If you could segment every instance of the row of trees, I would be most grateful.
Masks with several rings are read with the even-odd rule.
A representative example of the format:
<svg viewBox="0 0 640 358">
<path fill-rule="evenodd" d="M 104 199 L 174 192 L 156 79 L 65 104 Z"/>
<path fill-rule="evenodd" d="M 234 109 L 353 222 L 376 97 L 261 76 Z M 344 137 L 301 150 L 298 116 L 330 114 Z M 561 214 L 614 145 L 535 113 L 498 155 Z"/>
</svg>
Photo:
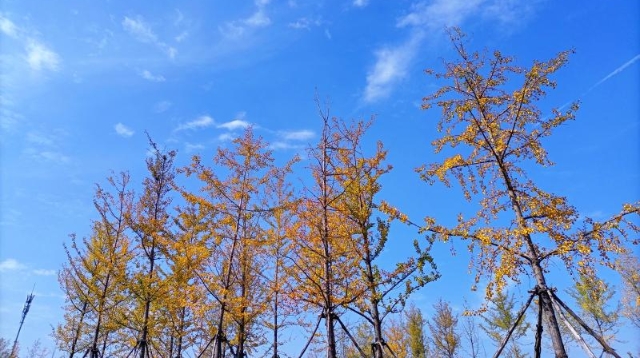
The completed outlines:
<svg viewBox="0 0 640 358">
<path fill-rule="evenodd" d="M 460 60 L 445 64 L 445 72 L 434 75 L 447 83 L 436 93 L 424 98 L 424 109 L 437 105 L 443 109 L 434 149 L 447 153 L 445 160 L 418 168 L 419 175 L 428 182 L 458 180 L 466 199 L 480 205 L 477 213 L 449 228 L 429 216 L 419 225 L 380 197 L 382 177 L 390 171 L 382 143 L 366 151 L 362 139 L 371 122 L 359 121 L 348 123 L 320 111 L 323 126 L 319 142 L 310 148 L 305 162 L 311 181 L 295 186 L 290 177 L 298 158 L 277 166 L 267 143 L 248 130 L 229 147 L 219 148 L 210 164 L 196 155 L 186 167 L 174 168 L 174 151 L 163 151 L 150 140 L 153 154 L 147 161 L 148 174 L 138 195 L 130 189 L 130 176 L 124 173 L 108 178 L 108 187 L 97 186 L 94 202 L 98 215 L 89 238 L 73 238 L 67 249 L 68 262 L 60 273 L 60 283 L 67 296 L 65 320 L 54 332 L 60 349 L 72 356 L 180 356 L 243 357 L 256 355 L 260 351 L 279 358 L 289 330 L 306 328 L 308 340 L 300 344 L 300 357 L 320 348 L 331 358 L 348 354 L 364 357 L 427 356 L 427 347 L 432 346 L 436 356 L 458 356 L 455 333 L 439 329 L 459 320 L 444 301 L 435 306 L 441 314 L 429 323 L 431 345 L 413 341 L 405 345 L 401 334 L 422 329 L 423 321 L 414 310 L 402 324 L 389 318 L 401 311 L 412 293 L 441 276 L 429 252 L 432 244 L 457 238 L 467 241 L 478 283 L 486 283 L 485 297 L 495 307 L 504 306 L 511 316 L 485 314 L 487 334 L 514 356 L 523 356 L 515 341 L 526 332 L 535 332 L 535 352 L 540 355 L 542 330 L 548 333 L 556 357 L 566 357 L 567 336 L 581 341 L 580 331 L 592 335 L 607 353 L 618 356 L 603 333 L 609 330 L 602 319 L 595 330 L 560 299 L 548 280 L 550 262 L 563 262 L 567 270 L 579 278 L 576 294 L 580 307 L 604 307 L 588 294 L 609 291 L 595 273 L 602 267 L 621 268 L 620 259 L 636 262 L 629 254 L 630 244 L 636 244 L 638 204 L 625 204 L 621 212 L 606 221 L 583 219 L 564 197 L 543 191 L 527 174 L 524 163 L 551 165 L 541 142 L 557 126 L 573 118 L 578 104 L 544 117 L 535 104 L 554 83 L 549 77 L 567 62 L 568 52 L 524 70 L 496 51 L 491 55 L 467 52 L 461 32 L 454 30 L 451 35 Z M 524 306 L 516 312 L 515 303 L 504 293 L 507 283 L 519 284 L 524 274 L 533 278 L 536 284 Z M 396 248 L 407 243 L 414 246 L 414 254 L 392 266 L 380 262 L 391 241 Z M 638 271 L 624 270 L 623 277 L 628 284 L 628 303 L 637 324 Z M 409 225 L 425 238 L 412 242 L 392 235 L 392 225 Z M 532 301 L 538 305 L 536 325 L 526 324 L 524 316 Z M 522 86 L 508 93 L 507 80 L 524 77 Z M 467 336 L 473 337 L 476 325 L 468 320 Z M 348 339 L 348 347 L 340 346 L 342 334 Z"/>
</svg>

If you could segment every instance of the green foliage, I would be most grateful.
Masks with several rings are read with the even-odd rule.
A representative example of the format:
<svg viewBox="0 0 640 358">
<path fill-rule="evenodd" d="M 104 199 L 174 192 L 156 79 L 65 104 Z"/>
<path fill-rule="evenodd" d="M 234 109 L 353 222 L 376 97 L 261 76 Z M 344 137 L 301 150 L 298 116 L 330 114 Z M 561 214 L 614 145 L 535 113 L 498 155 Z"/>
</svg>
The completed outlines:
<svg viewBox="0 0 640 358">
<path fill-rule="evenodd" d="M 517 326 L 510 338 L 507 352 L 507 356 L 516 358 L 527 357 L 520 346 L 518 339 L 526 335 L 531 325 L 526 321 L 526 317 L 524 314 L 520 321 L 516 322 L 516 317 L 519 307 L 516 307 L 516 301 L 513 295 L 503 292 L 499 292 L 494 298 L 487 312 L 482 317 L 484 324 L 479 325 L 498 348 L 505 336 L 512 327 Z"/>
</svg>

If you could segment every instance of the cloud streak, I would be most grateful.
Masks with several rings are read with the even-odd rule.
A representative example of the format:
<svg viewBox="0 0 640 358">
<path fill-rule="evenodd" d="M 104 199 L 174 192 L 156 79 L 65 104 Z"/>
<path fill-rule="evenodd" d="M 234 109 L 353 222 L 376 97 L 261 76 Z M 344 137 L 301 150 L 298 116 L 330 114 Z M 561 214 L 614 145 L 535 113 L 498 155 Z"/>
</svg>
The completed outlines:
<svg viewBox="0 0 640 358">
<path fill-rule="evenodd" d="M 193 120 L 179 125 L 176 129 L 176 131 L 187 130 L 192 130 L 204 128 L 209 127 L 215 124 L 215 121 L 209 115 L 205 115 L 197 118 Z"/>
<path fill-rule="evenodd" d="M 640 60 L 640 54 L 637 54 L 637 55 L 604 77 L 591 87 L 587 92 L 589 92 L 614 76 L 617 75 L 636 62 Z"/>
<path fill-rule="evenodd" d="M 167 55 L 170 59 L 174 59 L 178 51 L 173 47 L 160 40 L 150 27 L 140 15 L 134 18 L 125 16 L 122 22 L 122 28 L 137 40 L 144 43 L 148 43 L 156 46 Z"/>
<path fill-rule="evenodd" d="M 147 70 L 143 70 L 140 74 L 141 77 L 149 81 L 154 82 L 163 82 L 166 80 L 164 76 L 160 75 L 155 75 L 151 73 L 151 72 Z"/>
<path fill-rule="evenodd" d="M 460 26 L 470 18 L 480 18 L 486 21 L 496 21 L 500 23 L 510 23 L 516 19 L 520 19 L 526 16 L 531 10 L 532 5 L 527 2 L 506 2 L 502 0 L 436 0 L 432 1 L 420 1 L 413 4 L 407 14 L 399 18 L 396 23 L 396 27 L 409 29 L 409 34 L 406 40 L 397 45 L 387 45 L 373 52 L 375 61 L 367 73 L 365 88 L 362 95 L 362 100 L 368 104 L 388 97 L 399 82 L 406 77 L 407 72 L 418 52 L 421 43 L 429 36 L 441 33 L 445 28 L 453 26 Z"/>
<path fill-rule="evenodd" d="M 219 32 L 225 37 L 231 39 L 237 39 L 243 36 L 253 30 L 269 26 L 272 22 L 266 12 L 266 7 L 270 2 L 270 0 L 256 0 L 255 2 L 256 10 L 250 16 L 238 20 L 230 21 L 218 27 Z"/>
</svg>

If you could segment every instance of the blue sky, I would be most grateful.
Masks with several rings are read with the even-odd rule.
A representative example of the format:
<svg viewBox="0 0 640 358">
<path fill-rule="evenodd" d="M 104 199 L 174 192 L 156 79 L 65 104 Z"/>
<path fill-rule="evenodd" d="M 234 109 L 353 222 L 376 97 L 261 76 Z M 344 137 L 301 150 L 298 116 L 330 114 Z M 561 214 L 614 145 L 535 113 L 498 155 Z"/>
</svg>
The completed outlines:
<svg viewBox="0 0 640 358">
<path fill-rule="evenodd" d="M 208 156 L 250 124 L 271 144 L 278 158 L 285 160 L 317 140 L 320 126 L 314 95 L 331 103 L 331 114 L 349 119 L 377 116 L 367 140 L 383 140 L 395 170 L 385 180 L 382 196 L 418 220 L 426 214 L 447 220 L 466 206 L 459 190 L 420 182 L 412 168 L 437 160 L 429 143 L 434 137 L 438 110 L 420 111 L 421 98 L 438 87 L 422 70 L 440 67 L 442 58 L 454 58 L 443 27 L 457 25 L 468 33 L 473 49 L 498 49 L 517 58 L 519 65 L 529 65 L 533 59 L 546 59 L 565 49 L 576 49 L 568 65 L 555 76 L 559 86 L 540 103 L 544 112 L 578 99 L 582 104 L 576 120 L 563 126 L 545 143 L 556 166 L 531 175 L 547 190 L 564 195 L 584 214 L 603 218 L 618 211 L 622 203 L 639 200 L 640 165 L 640 5 L 637 1 L 447 0 L 415 1 L 358 0 L 352 1 L 259 0 L 230 2 L 196 1 L 60 1 L 0 0 L 0 336 L 14 339 L 24 299 L 35 284 L 36 297 L 21 336 L 25 345 L 39 337 L 49 345 L 48 329 L 61 318 L 63 300 L 55 274 L 66 259 L 62 246 L 70 234 L 87 235 L 94 212 L 91 202 L 95 183 L 103 183 L 111 171 L 130 170 L 134 183 L 142 182 L 147 144 L 145 129 L 163 147 L 179 150 L 178 165 L 185 164 L 194 152 Z M 461 291 L 468 301 L 477 304 L 478 295 L 467 291 L 471 281 L 464 256 L 450 257 L 448 245 L 439 245 L 436 260 L 444 275 L 441 281 L 422 291 L 415 300 L 427 313 L 440 294 L 461 308 Z"/>
</svg>

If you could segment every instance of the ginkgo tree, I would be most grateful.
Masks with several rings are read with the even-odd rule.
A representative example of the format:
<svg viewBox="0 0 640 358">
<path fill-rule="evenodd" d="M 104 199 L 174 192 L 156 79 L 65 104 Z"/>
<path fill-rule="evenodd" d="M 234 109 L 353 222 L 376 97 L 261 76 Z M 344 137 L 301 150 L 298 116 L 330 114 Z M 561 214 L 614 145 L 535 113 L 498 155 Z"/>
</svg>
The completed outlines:
<svg viewBox="0 0 640 358">
<path fill-rule="evenodd" d="M 452 178 L 458 182 L 467 201 L 477 200 L 480 207 L 476 214 L 466 218 L 461 215 L 455 226 L 443 226 L 430 216 L 426 218 L 423 230 L 444 241 L 456 236 L 467 240 L 477 274 L 476 284 L 485 278 L 487 300 L 503 290 L 508 281 L 518 282 L 524 273 L 534 279 L 533 295 L 538 297 L 556 358 L 567 356 L 558 321 L 562 316 L 561 307 L 572 316 L 572 312 L 558 299 L 548 278 L 549 263 L 561 259 L 568 271 L 592 276 L 599 265 L 612 266 L 617 255 L 626 251 L 632 234 L 639 232 L 631 217 L 638 214 L 640 203 L 624 204 L 620 212 L 607 220 L 599 221 L 581 216 L 565 197 L 545 191 L 531 179 L 527 171 L 533 164 L 545 167 L 551 165 L 542 142 L 558 126 L 574 118 L 579 104 L 573 103 L 564 111 L 554 109 L 551 114 L 542 113 L 537 104 L 547 89 L 557 86 L 550 77 L 567 63 L 571 51 L 562 52 L 547 61 L 535 61 L 529 69 L 514 65 L 512 58 L 495 51 L 491 54 L 467 51 L 463 32 L 452 28 L 450 35 L 458 60 L 444 62 L 444 73 L 426 72 L 447 83 L 434 93 L 423 98 L 423 110 L 437 105 L 442 111 L 437 127 L 441 135 L 432 143 L 437 153 L 443 152 L 448 154 L 443 160 L 417 169 L 421 177 L 430 183 L 438 180 L 450 187 Z M 616 355 L 615 351 L 600 339 L 606 352 Z M 517 87 L 513 84 L 518 80 L 523 81 Z"/>
<path fill-rule="evenodd" d="M 59 272 L 59 279 L 67 298 L 65 323 L 58 326 L 54 334 L 62 350 L 69 353 L 69 358 L 79 353 L 92 358 L 112 354 L 115 340 L 114 333 L 119 327 L 115 319 L 123 308 L 126 298 L 124 294 L 124 273 L 128 262 L 131 258 L 125 220 L 131 209 L 133 193 L 128 189 L 129 181 L 129 174 L 122 173 L 108 178 L 110 189 L 97 185 L 94 200 L 94 206 L 99 216 L 98 220 L 94 221 L 91 236 L 79 242 L 73 234 L 70 247 L 65 246 L 69 263 Z"/>
<path fill-rule="evenodd" d="M 389 211 L 387 202 L 379 202 L 378 195 L 382 188 L 381 177 L 392 169 L 391 165 L 385 163 L 387 152 L 379 141 L 372 155 L 368 155 L 363 147 L 364 135 L 373 121 L 355 121 L 349 124 L 343 121 L 336 121 L 336 128 L 341 134 L 343 139 L 335 158 L 340 168 L 336 176 L 342 194 L 336 198 L 336 205 L 353 227 L 351 237 L 355 246 L 355 253 L 359 267 L 358 285 L 362 286 L 361 294 L 348 309 L 356 314 L 367 322 L 373 334 L 373 340 L 367 344 L 372 347 L 373 357 L 380 358 L 394 354 L 386 342 L 383 332 L 385 318 L 390 314 L 401 311 L 410 295 L 431 281 L 440 278 L 428 248 L 422 248 L 417 240 L 413 241 L 398 237 L 392 239 L 394 247 L 402 247 L 403 242 L 414 246 L 415 254 L 397 263 L 393 269 L 385 269 L 380 263 L 382 254 L 388 249 L 390 226 L 395 218 L 407 222 L 405 216 L 397 213 L 386 220 L 373 218 L 377 214 L 382 215 L 378 208 Z"/>
</svg>

